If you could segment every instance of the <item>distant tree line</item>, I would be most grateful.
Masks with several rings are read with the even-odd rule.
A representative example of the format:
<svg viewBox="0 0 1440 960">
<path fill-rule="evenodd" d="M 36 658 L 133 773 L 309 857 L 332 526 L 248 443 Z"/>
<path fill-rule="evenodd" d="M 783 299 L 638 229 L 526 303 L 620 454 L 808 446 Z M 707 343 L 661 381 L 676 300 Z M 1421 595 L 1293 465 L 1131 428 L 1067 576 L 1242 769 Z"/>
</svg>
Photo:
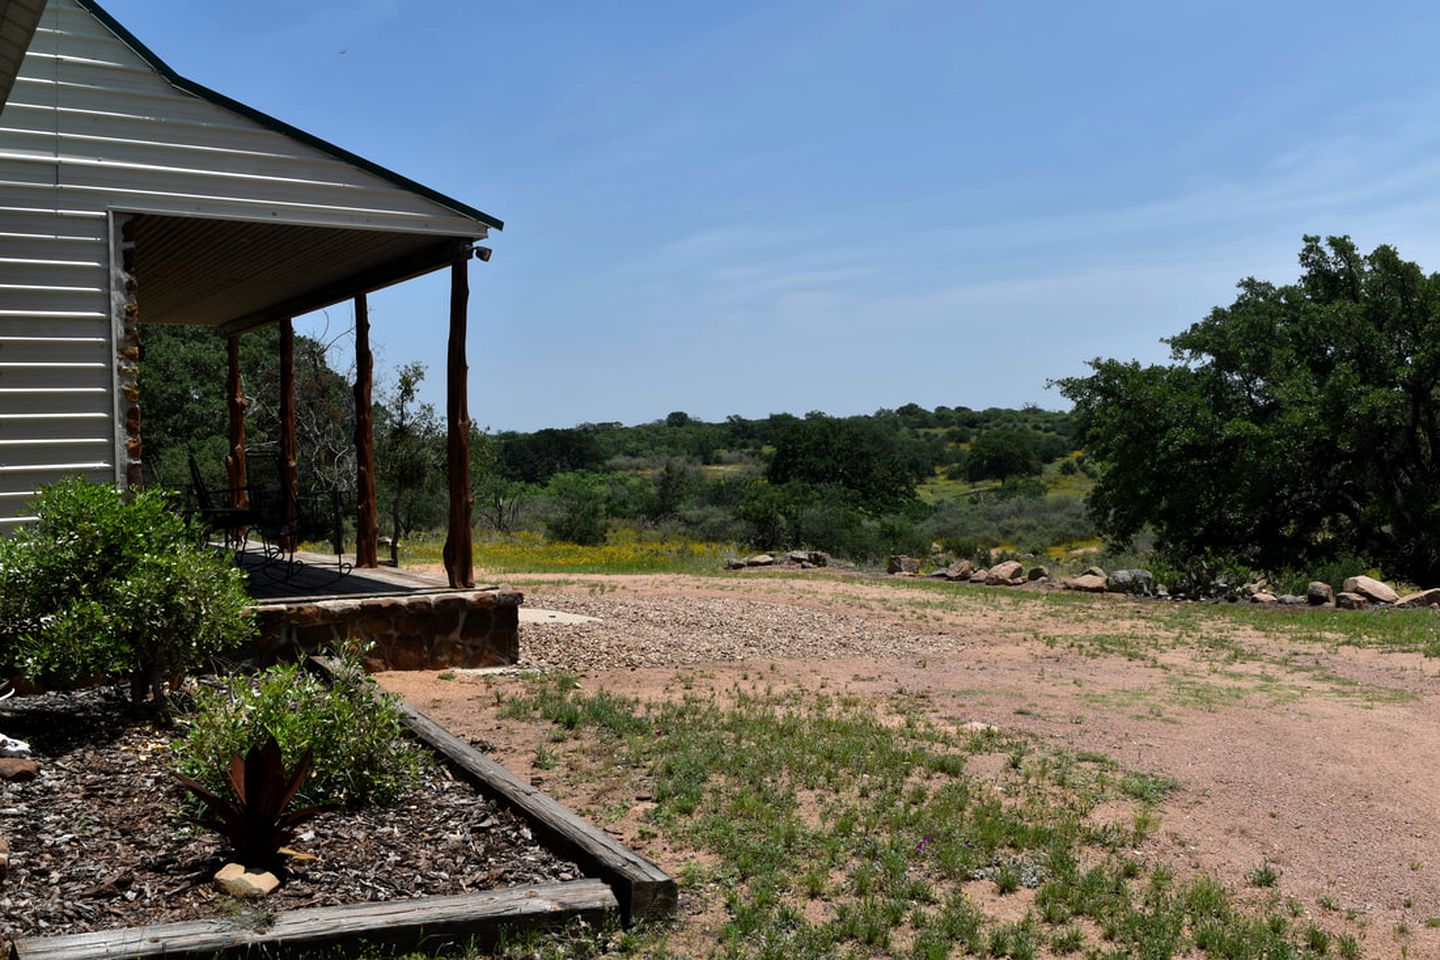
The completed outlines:
<svg viewBox="0 0 1440 960">
<path fill-rule="evenodd" d="M 1070 414 L 1034 409 L 905 406 L 861 416 L 834 417 L 818 412 L 707 422 L 679 411 L 644 424 L 590 423 L 531 431 L 477 432 L 471 439 L 476 532 L 539 531 L 558 541 L 601 543 L 616 525 L 761 549 L 814 548 L 860 559 L 923 550 L 936 538 L 971 548 L 1017 536 L 1033 546 L 1090 533 L 1074 497 L 1061 504 L 1045 504 L 1040 472 L 1058 459 L 1062 472 L 1092 468 L 1072 457 L 1075 424 Z M 225 343 L 208 329 L 158 326 L 143 329 L 141 397 L 145 462 L 153 480 L 181 489 L 188 485 L 187 458 L 193 455 L 211 485 L 225 486 Z M 444 419 L 420 398 L 425 368 L 408 363 L 381 380 L 374 408 L 381 533 L 397 542 L 444 525 Z M 318 339 L 297 336 L 297 417 L 303 517 L 310 539 L 328 538 L 337 505 L 345 524 L 352 524 L 355 497 L 350 372 L 332 367 L 333 353 Z M 248 423 L 252 483 L 273 485 L 277 442 L 278 349 L 273 334 L 261 331 L 243 338 L 242 365 L 250 403 Z M 942 480 L 961 493 L 932 504 L 917 494 L 923 486 Z"/>
</svg>

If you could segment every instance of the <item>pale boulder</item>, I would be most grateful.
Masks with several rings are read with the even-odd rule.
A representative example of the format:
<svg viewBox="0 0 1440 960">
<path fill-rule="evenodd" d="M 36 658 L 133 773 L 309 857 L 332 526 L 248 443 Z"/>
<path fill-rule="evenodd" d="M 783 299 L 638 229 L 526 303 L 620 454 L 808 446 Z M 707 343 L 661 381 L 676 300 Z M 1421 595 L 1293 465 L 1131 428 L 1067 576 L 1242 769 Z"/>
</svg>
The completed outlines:
<svg viewBox="0 0 1440 960">
<path fill-rule="evenodd" d="M 1063 581 L 1061 586 L 1065 589 L 1084 592 L 1101 593 L 1106 593 L 1107 581 L 1104 576 L 1090 573 L 1086 573 L 1079 576 Z"/>
<path fill-rule="evenodd" d="M 1342 592 L 1357 594 L 1372 602 L 1394 604 L 1399 600 L 1399 596 L 1394 589 L 1382 582 L 1366 576 L 1358 576 L 1346 579 L 1342 586 Z"/>
<path fill-rule="evenodd" d="M 1431 588 L 1399 598 L 1396 605 L 1412 607 L 1427 607 L 1433 605 L 1440 604 L 1440 588 Z"/>
<path fill-rule="evenodd" d="M 1024 578 L 1024 567 L 1019 561 L 1004 561 L 991 567 L 985 582 L 990 585 L 1005 584 L 1017 578 Z"/>
<path fill-rule="evenodd" d="M 946 567 L 944 571 L 944 576 L 951 581 L 968 580 L 973 572 L 972 566 L 969 560 L 959 560 Z"/>
</svg>

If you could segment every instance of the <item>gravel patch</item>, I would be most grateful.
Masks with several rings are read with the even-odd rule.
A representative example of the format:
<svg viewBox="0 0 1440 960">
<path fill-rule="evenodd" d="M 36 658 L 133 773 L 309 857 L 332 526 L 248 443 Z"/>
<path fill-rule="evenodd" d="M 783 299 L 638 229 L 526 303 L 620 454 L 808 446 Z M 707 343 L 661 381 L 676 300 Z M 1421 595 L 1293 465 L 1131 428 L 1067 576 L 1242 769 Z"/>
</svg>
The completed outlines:
<svg viewBox="0 0 1440 960">
<path fill-rule="evenodd" d="M 882 619 L 746 599 L 705 597 L 605 596 L 558 593 L 528 593 L 526 605 L 597 618 L 601 623 L 525 623 L 521 633 L 521 665 L 535 668 L 596 669 L 678 666 L 706 662 L 787 659 L 832 659 L 862 657 L 898 657 L 957 652 L 967 645 L 952 634 L 937 633 L 918 634 Z"/>
</svg>

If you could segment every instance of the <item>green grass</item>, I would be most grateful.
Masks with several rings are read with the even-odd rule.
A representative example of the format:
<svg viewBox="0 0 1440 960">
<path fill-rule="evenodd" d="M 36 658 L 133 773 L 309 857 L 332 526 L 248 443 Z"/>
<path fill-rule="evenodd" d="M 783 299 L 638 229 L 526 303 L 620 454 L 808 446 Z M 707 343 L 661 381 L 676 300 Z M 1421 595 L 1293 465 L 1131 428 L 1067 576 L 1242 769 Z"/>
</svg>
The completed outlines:
<svg viewBox="0 0 1440 960">
<path fill-rule="evenodd" d="M 1239 908 L 1220 882 L 1204 877 L 1179 883 L 1162 864 L 1131 859 L 1131 849 L 1159 826 L 1158 807 L 1179 785 L 1166 777 L 1120 769 L 1106 757 L 1039 751 L 1028 742 L 995 733 L 968 734 L 928 717 L 921 705 L 896 694 L 882 702 L 812 693 L 727 692 L 648 706 L 602 692 L 584 693 L 564 674 L 536 680 L 504 706 L 505 718 L 547 724 L 562 736 L 555 763 L 586 777 L 587 786 L 625 796 L 644 789 L 655 801 L 642 830 L 660 836 L 671 851 L 696 850 L 699 867 L 682 870 L 690 896 L 725 905 L 712 956 L 722 958 L 919 957 L 1037 957 L 1043 952 L 1102 957 L 1316 957 L 1327 931 L 1296 928 L 1282 915 Z M 1024 887 L 1033 891 L 1033 905 L 1007 923 L 987 914 L 977 895 L 1013 896 Z M 1091 822 L 1095 804 L 1119 796 L 1142 802 L 1133 826 Z M 1002 777 L 981 780 L 966 773 L 968 759 L 983 754 L 1007 756 Z M 648 955 L 665 955 L 665 932 L 654 929 L 638 947 Z"/>
<path fill-rule="evenodd" d="M 474 542 L 474 560 L 476 568 L 491 574 L 562 572 L 601 574 L 660 573 L 715 573 L 721 569 L 724 559 L 742 553 L 734 545 L 696 541 L 682 538 L 648 539 L 636 535 L 634 531 L 616 530 L 605 544 L 590 546 L 548 541 L 539 535 L 521 533 L 505 537 L 478 539 Z M 442 563 L 442 539 L 417 539 L 402 545 L 402 565 Z"/>
</svg>

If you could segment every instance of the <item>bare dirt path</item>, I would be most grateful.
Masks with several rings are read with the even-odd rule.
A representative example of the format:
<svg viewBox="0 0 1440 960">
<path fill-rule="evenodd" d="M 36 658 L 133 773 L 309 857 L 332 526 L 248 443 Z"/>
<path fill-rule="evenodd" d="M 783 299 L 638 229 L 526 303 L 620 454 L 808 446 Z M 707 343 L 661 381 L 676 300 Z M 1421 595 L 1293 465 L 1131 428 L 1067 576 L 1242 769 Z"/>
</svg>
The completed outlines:
<svg viewBox="0 0 1440 960">
<path fill-rule="evenodd" d="M 1103 598 L 1025 598 L 988 588 L 925 590 L 885 581 L 785 577 L 529 576 L 517 579 L 530 605 L 601 618 L 601 623 L 526 625 L 521 653 L 529 665 L 578 670 L 585 686 L 649 700 L 690 691 L 806 687 L 880 697 L 901 693 L 920 699 L 937 719 L 985 721 L 1067 750 L 1103 752 L 1128 768 L 1175 777 L 1182 788 L 1162 806 L 1163 824 L 1143 852 L 1178 869 L 1210 871 L 1246 898 L 1293 897 L 1308 914 L 1363 937 L 1366 957 L 1440 956 L 1440 687 L 1435 659 L 1319 642 L 1188 613 L 1177 620 L 1156 616 L 1157 605 Z M 394 672 L 381 681 L 448 726 L 482 740 L 512 769 L 544 778 L 534 765 L 538 733 L 496 718 L 497 695 L 518 678 Z M 1266 862 L 1280 873 L 1275 888 L 1254 888 L 1247 875 Z M 587 806 L 583 783 L 556 786 L 567 803 Z M 652 849 L 662 864 L 674 851 Z"/>
</svg>

